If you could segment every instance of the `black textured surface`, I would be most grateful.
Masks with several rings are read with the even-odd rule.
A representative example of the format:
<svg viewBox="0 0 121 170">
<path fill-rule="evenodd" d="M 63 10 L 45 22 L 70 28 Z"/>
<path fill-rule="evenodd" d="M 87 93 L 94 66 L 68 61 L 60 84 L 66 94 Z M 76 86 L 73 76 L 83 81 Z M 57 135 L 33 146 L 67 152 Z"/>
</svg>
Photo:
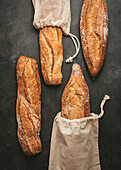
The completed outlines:
<svg viewBox="0 0 121 170">
<path fill-rule="evenodd" d="M 40 71 L 42 90 L 42 125 L 41 136 L 43 147 L 42 152 L 35 156 L 26 157 L 23 153 L 17 140 L 17 125 L 15 108 L 16 102 L 17 85 L 16 80 L 16 62 L 20 55 L 23 55 L 33 57 L 38 61 L 39 68 L 40 70 L 39 57 L 38 32 L 32 25 L 34 12 L 31 0 L 1 0 L 0 3 L 0 170 L 46 170 L 48 166 L 50 139 L 53 119 L 58 111 L 59 113 L 61 106 L 61 96 L 64 88 L 70 76 L 72 64 L 65 65 L 65 59 L 74 53 L 74 47 L 72 41 L 67 37 L 63 37 L 64 55 L 64 60 L 62 69 L 63 75 L 63 81 L 61 85 L 53 87 L 45 85 Z M 82 51 L 82 48 L 78 56 L 74 61 L 80 64 L 86 80 L 90 90 L 91 111 L 97 113 L 100 111 L 99 105 L 104 95 L 107 94 L 111 97 L 110 101 L 106 103 L 104 116 L 100 121 L 100 134 L 99 138 L 100 144 L 99 146 L 100 150 L 100 157 L 102 170 L 121 170 L 121 94 L 121 33 L 120 35 L 121 27 L 121 0 L 107 0 L 109 19 L 109 38 L 105 62 L 98 77 L 93 81 L 90 77 L 86 67 Z M 71 0 L 72 17 L 71 32 L 75 34 L 80 39 L 79 25 L 80 23 L 80 16 L 83 0 Z"/>
</svg>

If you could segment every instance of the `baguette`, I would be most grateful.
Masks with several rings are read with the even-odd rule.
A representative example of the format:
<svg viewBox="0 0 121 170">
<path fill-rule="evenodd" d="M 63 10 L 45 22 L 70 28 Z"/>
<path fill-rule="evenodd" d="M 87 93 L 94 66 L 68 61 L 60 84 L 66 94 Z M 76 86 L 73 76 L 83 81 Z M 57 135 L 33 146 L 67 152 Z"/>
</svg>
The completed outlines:
<svg viewBox="0 0 121 170">
<path fill-rule="evenodd" d="M 81 14 L 80 31 L 82 44 L 84 55 L 86 61 L 90 74 L 93 78 L 96 77 L 101 68 L 103 64 L 105 59 L 105 55 L 108 38 L 108 16 L 107 9 L 106 0 L 84 0 L 84 1 Z"/>
<path fill-rule="evenodd" d="M 39 74 L 36 60 L 23 56 L 21 56 L 18 61 L 16 71 L 17 69 L 18 94 L 17 92 L 16 114 L 18 125 L 18 131 L 17 133 L 19 142 L 23 151 L 26 155 L 32 155 L 36 154 L 40 152 L 42 147 L 41 145 L 41 141 L 39 137 L 40 134 L 41 124 L 40 125 L 41 119 L 40 113 L 41 107 L 41 87 Z"/>
<path fill-rule="evenodd" d="M 89 96 L 89 92 L 88 87 L 85 81 L 83 74 L 79 65 L 75 63 L 72 68 L 72 71 L 71 76 L 68 83 L 65 88 L 62 97 L 62 101 L 61 116 L 68 119 L 72 120 L 73 119 L 78 119 L 84 117 L 86 117 L 90 115 L 90 107 Z"/>
<path fill-rule="evenodd" d="M 51 26 L 40 29 L 39 38 L 40 45 L 40 49 L 41 59 L 40 57 L 41 65 L 41 69 L 44 80 L 47 85 L 57 85 L 61 84 L 62 77 L 61 68 L 63 60 L 63 53 L 62 36 L 62 32 L 61 28 L 56 27 L 52 27 Z"/>
</svg>

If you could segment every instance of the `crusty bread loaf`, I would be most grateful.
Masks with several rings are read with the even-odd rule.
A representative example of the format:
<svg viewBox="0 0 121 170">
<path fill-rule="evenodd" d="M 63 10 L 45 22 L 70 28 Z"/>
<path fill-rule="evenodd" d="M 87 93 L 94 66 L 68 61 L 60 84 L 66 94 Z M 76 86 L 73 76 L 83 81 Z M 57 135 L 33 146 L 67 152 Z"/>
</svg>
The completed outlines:
<svg viewBox="0 0 121 170">
<path fill-rule="evenodd" d="M 61 116 L 68 119 L 72 120 L 73 119 L 78 119 L 84 117 L 86 117 L 90 115 L 90 107 L 89 96 L 89 92 L 88 87 L 85 81 L 83 74 L 79 65 L 78 64 L 74 64 L 72 68 L 72 73 L 68 83 L 65 88 L 64 93 L 63 91 L 62 102 Z"/>
<path fill-rule="evenodd" d="M 106 0 L 84 0 L 84 1 L 81 14 L 81 18 L 80 29 L 82 44 L 84 55 L 86 61 L 90 74 L 93 78 L 97 75 L 101 68 L 104 62 L 106 49 L 108 38 L 108 18 L 107 9 Z"/>
<path fill-rule="evenodd" d="M 17 75 L 18 89 L 17 98 L 16 109 L 16 113 L 18 125 L 18 139 L 20 144 L 23 151 L 26 155 L 33 155 L 39 153 L 41 150 L 41 141 L 39 137 L 40 133 L 41 125 L 41 117 L 40 113 L 41 107 L 41 87 L 39 74 L 36 60 L 23 56 L 21 56 L 18 61 L 17 66 Z"/>
<path fill-rule="evenodd" d="M 40 43 L 40 51 L 41 59 L 40 57 L 41 63 L 41 68 L 44 80 L 46 84 L 51 85 L 57 85 L 61 83 L 62 77 L 61 68 L 63 60 L 63 54 L 62 37 L 62 32 L 61 28 L 55 27 L 46 27 L 42 29 L 40 29 L 39 39 Z"/>
</svg>

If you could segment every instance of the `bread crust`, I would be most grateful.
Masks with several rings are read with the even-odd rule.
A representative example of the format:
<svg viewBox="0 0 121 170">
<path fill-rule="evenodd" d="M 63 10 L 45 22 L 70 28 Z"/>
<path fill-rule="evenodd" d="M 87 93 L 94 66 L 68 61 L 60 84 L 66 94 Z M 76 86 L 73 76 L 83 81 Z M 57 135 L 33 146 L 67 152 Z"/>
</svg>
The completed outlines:
<svg viewBox="0 0 121 170">
<path fill-rule="evenodd" d="M 68 119 L 72 120 L 73 119 L 78 119 L 84 117 L 86 117 L 90 115 L 90 107 L 89 96 L 89 92 L 88 87 L 85 81 L 83 74 L 79 65 L 75 63 L 72 68 L 72 71 L 71 76 L 68 83 L 65 88 L 62 97 L 62 101 L 61 116 Z"/>
<path fill-rule="evenodd" d="M 63 60 L 63 53 L 62 36 L 62 32 L 61 28 L 56 27 L 52 27 L 51 26 L 40 29 L 39 38 L 40 46 L 40 50 L 41 58 L 40 56 L 41 64 L 41 69 L 45 83 L 48 85 L 57 85 L 61 84 L 62 77 L 61 68 Z"/>
<path fill-rule="evenodd" d="M 40 152 L 42 147 L 41 142 L 39 135 L 40 135 L 41 124 L 41 117 L 40 113 L 41 107 L 41 87 L 39 74 L 36 60 L 23 56 L 21 56 L 18 61 L 16 69 L 17 75 L 18 90 L 17 94 L 16 113 L 17 120 L 18 124 L 18 131 L 17 133 L 19 142 L 23 151 L 26 155 L 32 155 L 36 154 Z"/>
<path fill-rule="evenodd" d="M 102 66 L 104 62 L 105 58 L 106 49 L 108 38 L 108 14 L 107 9 L 106 0 L 84 0 L 84 1 L 81 14 L 80 29 L 81 38 L 84 55 L 90 74 L 93 78 L 96 77 Z"/>
</svg>

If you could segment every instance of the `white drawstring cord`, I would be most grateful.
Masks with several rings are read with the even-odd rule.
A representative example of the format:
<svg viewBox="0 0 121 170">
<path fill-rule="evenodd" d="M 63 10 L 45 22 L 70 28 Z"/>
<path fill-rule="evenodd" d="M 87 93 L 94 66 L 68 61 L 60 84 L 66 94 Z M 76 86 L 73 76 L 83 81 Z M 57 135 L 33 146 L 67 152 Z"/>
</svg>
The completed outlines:
<svg viewBox="0 0 121 170">
<path fill-rule="evenodd" d="M 104 112 L 103 108 L 106 101 L 110 99 L 111 98 L 107 95 L 105 95 L 103 100 L 102 101 L 100 106 L 101 110 L 100 115 L 99 113 L 98 118 L 101 118 L 103 116 Z"/>
<path fill-rule="evenodd" d="M 77 37 L 74 35 L 70 33 L 68 34 L 71 38 L 73 40 L 73 43 L 74 43 L 76 50 L 76 53 L 72 57 L 70 57 L 66 60 L 66 63 L 72 62 L 74 58 L 77 56 L 78 53 L 79 53 L 79 50 L 80 50 L 80 43 Z M 75 41 L 75 40 L 77 40 Z M 78 41 L 76 42 L 76 41 Z"/>
</svg>

